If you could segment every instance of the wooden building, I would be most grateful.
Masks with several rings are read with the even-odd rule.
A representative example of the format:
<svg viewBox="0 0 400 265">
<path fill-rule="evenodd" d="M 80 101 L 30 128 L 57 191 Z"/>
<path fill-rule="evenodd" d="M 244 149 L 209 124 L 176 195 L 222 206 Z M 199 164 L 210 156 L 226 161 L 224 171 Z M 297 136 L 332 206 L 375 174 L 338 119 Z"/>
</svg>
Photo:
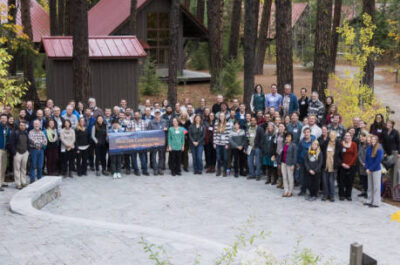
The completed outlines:
<svg viewBox="0 0 400 265">
<path fill-rule="evenodd" d="M 169 28 L 170 0 L 137 0 L 137 36 L 150 56 L 157 64 L 161 68 L 166 68 L 168 64 L 169 48 Z M 124 35 L 129 35 L 128 21 L 130 14 L 130 6 L 131 0 L 102 0 L 89 11 L 89 36 Z M 178 60 L 180 67 L 182 71 L 186 44 L 188 40 L 196 40 L 203 41 L 208 39 L 208 32 L 204 25 L 181 3 L 180 9 L 181 11 L 179 33 L 179 41 L 181 49 L 179 49 Z"/>
<path fill-rule="evenodd" d="M 139 59 L 146 57 L 146 53 L 138 40 L 135 36 L 98 36 L 94 37 L 89 37 L 89 48 L 91 95 L 95 96 L 97 103 L 100 107 L 111 107 L 119 104 L 120 98 L 124 98 L 137 109 L 138 104 L 138 76 L 137 71 Z M 73 89 L 72 54 L 73 54 L 72 37 L 64 37 L 57 36 L 53 37 L 43 37 L 42 41 L 47 56 L 46 69 L 47 76 L 46 81 L 48 98 L 52 98 L 60 106 L 64 107 L 70 100 L 74 98 Z"/>
</svg>

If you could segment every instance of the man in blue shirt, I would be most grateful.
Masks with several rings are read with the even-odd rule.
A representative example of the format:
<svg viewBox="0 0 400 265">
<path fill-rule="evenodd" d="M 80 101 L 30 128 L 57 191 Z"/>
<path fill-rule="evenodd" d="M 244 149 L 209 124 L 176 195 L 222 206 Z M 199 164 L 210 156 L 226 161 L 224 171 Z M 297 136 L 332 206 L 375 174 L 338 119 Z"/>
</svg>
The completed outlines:
<svg viewBox="0 0 400 265">
<path fill-rule="evenodd" d="M 8 185 L 3 184 L 5 179 L 5 175 L 7 166 L 7 159 L 8 155 L 7 150 L 8 145 L 10 136 L 10 131 L 7 125 L 8 119 L 7 115 L 5 114 L 1 114 L 0 119 L 0 191 L 4 191 L 2 187 L 6 187 Z"/>
<path fill-rule="evenodd" d="M 277 93 L 277 88 L 276 84 L 273 84 L 271 87 L 271 93 L 266 95 L 265 99 L 265 103 L 266 111 L 269 111 L 270 106 L 271 107 L 276 107 L 274 108 L 278 111 L 279 110 L 281 105 L 282 105 L 282 97 L 281 95 Z"/>
</svg>

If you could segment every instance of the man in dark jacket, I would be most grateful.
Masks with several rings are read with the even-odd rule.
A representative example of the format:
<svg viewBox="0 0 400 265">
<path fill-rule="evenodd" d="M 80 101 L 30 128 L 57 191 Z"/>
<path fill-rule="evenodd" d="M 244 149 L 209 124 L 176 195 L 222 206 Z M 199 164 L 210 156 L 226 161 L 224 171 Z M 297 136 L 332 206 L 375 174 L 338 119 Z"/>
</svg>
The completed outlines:
<svg viewBox="0 0 400 265">
<path fill-rule="evenodd" d="M 29 156 L 29 140 L 28 133 L 26 129 L 26 121 L 21 121 L 18 128 L 13 131 L 10 137 L 10 152 L 13 157 L 13 161 L 14 177 L 17 187 L 17 189 L 21 189 L 27 185 L 27 180 L 26 176 L 27 164 Z"/>
<path fill-rule="evenodd" d="M 7 150 L 9 142 L 10 134 L 10 129 L 9 129 L 7 124 L 8 120 L 8 118 L 6 114 L 1 114 L 0 117 L 0 191 L 4 191 L 2 187 L 6 187 L 8 185 L 4 184 L 5 176 L 7 165 L 8 155 Z"/>
<path fill-rule="evenodd" d="M 299 177 L 298 181 L 300 182 L 301 186 L 301 191 L 298 196 L 302 196 L 306 194 L 305 169 L 305 164 L 304 166 L 305 158 L 313 140 L 314 142 L 315 138 L 311 133 L 311 129 L 307 127 L 308 128 L 305 128 L 303 132 L 304 134 L 304 138 L 300 141 L 298 146 L 297 161 L 297 166 L 299 169 Z"/>
</svg>

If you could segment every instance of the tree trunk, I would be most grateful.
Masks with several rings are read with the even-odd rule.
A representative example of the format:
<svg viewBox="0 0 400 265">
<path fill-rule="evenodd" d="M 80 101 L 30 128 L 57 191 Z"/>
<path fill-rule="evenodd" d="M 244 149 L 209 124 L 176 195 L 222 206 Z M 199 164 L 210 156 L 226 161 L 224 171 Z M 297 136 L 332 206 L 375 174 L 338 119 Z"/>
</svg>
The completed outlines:
<svg viewBox="0 0 400 265">
<path fill-rule="evenodd" d="M 229 59 L 236 59 L 238 54 L 238 50 L 240 31 L 241 18 L 242 0 L 234 0 L 232 8 L 231 20 L 229 45 L 228 56 Z"/>
<path fill-rule="evenodd" d="M 258 74 L 262 75 L 263 73 L 263 69 L 264 63 L 267 44 L 268 31 L 270 22 L 271 8 L 272 4 L 272 0 L 264 0 L 263 10 L 262 15 L 260 27 L 258 40 L 257 43 L 256 58 L 255 67 L 255 73 Z"/>
<path fill-rule="evenodd" d="M 59 31 L 58 29 L 57 12 L 57 0 L 49 0 L 50 21 L 50 34 L 53 36 L 58 35 Z"/>
<path fill-rule="evenodd" d="M 292 30 L 291 25 L 292 21 L 292 6 L 290 0 L 276 0 L 276 13 L 275 11 L 276 19 L 275 17 L 276 24 L 276 51 L 277 77 L 277 81 L 278 93 L 283 94 L 285 84 L 291 84 L 293 90 L 293 64 L 292 37 Z"/>
<path fill-rule="evenodd" d="M 197 16 L 198 20 L 202 22 L 203 23 L 204 23 L 204 19 L 205 5 L 205 0 L 197 0 L 197 8 L 196 13 L 197 11 Z"/>
<path fill-rule="evenodd" d="M 364 74 L 362 82 L 363 84 L 368 85 L 374 92 L 374 74 L 375 64 L 374 60 L 375 54 L 370 54 L 370 56 L 368 57 L 366 65 L 364 69 L 365 74 Z M 363 14 L 366 13 L 370 15 L 372 19 L 372 22 L 375 23 L 375 0 L 363 0 Z M 372 37 L 371 42 L 370 40 L 369 46 L 373 46 L 374 44 L 374 37 Z"/>
<path fill-rule="evenodd" d="M 136 13 L 137 0 L 131 0 L 130 16 L 129 19 L 129 30 L 131 35 L 136 35 L 137 28 L 136 21 Z"/>
<path fill-rule="evenodd" d="M 257 37 L 258 20 L 259 6 L 259 0 L 245 0 L 245 12 L 244 35 L 245 40 L 243 45 L 244 47 L 244 92 L 243 101 L 246 105 L 249 110 L 250 108 L 250 104 L 251 96 L 253 92 L 255 79 L 255 52 Z"/>
<path fill-rule="evenodd" d="M 73 88 L 75 100 L 78 101 L 87 102 L 90 95 L 90 87 L 89 64 L 88 32 L 88 4 L 86 0 L 71 0 L 71 6 L 75 12 L 69 13 L 72 15 L 71 19 L 72 23 L 73 43 Z"/>
<path fill-rule="evenodd" d="M 8 12 L 9 18 L 8 23 L 14 25 L 15 25 L 16 21 L 16 16 L 17 12 L 16 5 L 16 0 L 8 0 Z M 9 63 L 9 73 L 11 76 L 15 76 L 16 75 L 17 67 L 17 60 L 16 55 L 17 55 L 15 51 L 9 47 L 8 49 L 8 53 L 13 56 L 12 60 Z M 11 32 L 11 38 L 15 38 L 16 34 L 12 31 Z M 7 44 L 10 45 L 10 43 Z"/>
<path fill-rule="evenodd" d="M 222 21 L 223 17 L 223 8 L 224 4 L 223 0 L 208 0 L 207 7 L 208 22 L 209 36 L 209 52 L 210 70 L 211 78 L 210 83 L 210 87 L 212 91 L 222 91 L 222 86 L 221 74 L 223 67 L 223 58 L 222 35 L 223 25 Z"/>
<path fill-rule="evenodd" d="M 69 0 L 65 1 L 64 20 L 64 35 L 69 36 L 73 35 L 72 34 L 72 24 L 73 22 L 72 17 L 75 12 L 72 12 L 72 2 L 75 0 Z M 77 12 L 76 9 L 75 11 Z"/>
<path fill-rule="evenodd" d="M 315 44 L 314 61 L 313 75 L 312 84 L 312 91 L 317 91 L 319 94 L 321 99 L 325 99 L 325 91 L 328 86 L 330 59 L 331 30 L 332 24 L 331 25 L 332 15 L 332 0 L 318 0 L 317 3 L 317 11 Z"/>
<path fill-rule="evenodd" d="M 25 99 L 34 101 L 36 106 L 39 104 L 39 98 L 37 93 L 37 89 L 35 84 L 34 71 L 33 60 L 33 56 L 30 52 L 26 52 L 23 59 L 24 63 L 24 79 L 28 86 L 28 90 L 25 95 Z M 21 19 L 23 27 L 23 32 L 28 36 L 30 41 L 33 41 L 33 36 L 31 20 L 31 16 L 30 9 L 31 5 L 30 0 L 21 0 Z"/>
<path fill-rule="evenodd" d="M 65 13 L 65 4 L 64 0 L 58 0 L 58 34 L 60 35 L 64 35 L 65 31 L 64 27 Z"/>
<path fill-rule="evenodd" d="M 169 24 L 170 32 L 170 46 L 169 50 L 168 81 L 168 100 L 173 106 L 177 101 L 177 91 L 178 81 L 177 74 L 178 76 L 179 40 L 179 35 L 180 13 L 180 4 L 179 0 L 171 0 L 170 21 L 170 26 Z"/>
<path fill-rule="evenodd" d="M 332 38 L 330 52 L 331 50 L 331 53 L 330 72 L 334 73 L 335 72 L 336 60 L 338 43 L 339 37 L 339 33 L 337 32 L 337 28 L 340 27 L 341 16 L 342 0 L 335 0 L 335 5 L 332 28 Z"/>
</svg>

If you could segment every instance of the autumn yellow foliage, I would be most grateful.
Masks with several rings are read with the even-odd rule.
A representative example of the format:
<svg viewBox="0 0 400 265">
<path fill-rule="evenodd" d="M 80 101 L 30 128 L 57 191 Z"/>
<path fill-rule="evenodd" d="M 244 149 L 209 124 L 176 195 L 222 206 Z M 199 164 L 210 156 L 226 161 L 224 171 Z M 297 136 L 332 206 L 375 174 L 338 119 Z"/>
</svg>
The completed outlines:
<svg viewBox="0 0 400 265">
<path fill-rule="evenodd" d="M 391 216 L 391 221 L 396 221 L 400 223 L 400 211 L 398 211 Z"/>
<path fill-rule="evenodd" d="M 346 46 L 345 58 L 350 61 L 353 65 L 357 67 L 357 71 L 353 72 L 347 71 L 344 78 L 334 74 L 331 76 L 335 82 L 335 89 L 326 91 L 326 96 L 333 96 L 338 107 L 338 111 L 342 118 L 343 125 L 347 127 L 352 127 L 352 118 L 358 116 L 368 124 L 372 123 L 376 114 L 380 113 L 385 115 L 386 109 L 379 101 L 374 94 L 372 88 L 362 84 L 362 79 L 365 73 L 364 70 L 369 56 L 379 54 L 383 51 L 369 44 L 373 37 L 374 31 L 376 27 L 373 23 L 371 17 L 367 14 L 363 14 L 363 22 L 364 26 L 358 32 L 346 22 L 338 31 L 344 40 L 345 48 Z M 358 36 L 358 43 L 355 42 Z"/>
</svg>

